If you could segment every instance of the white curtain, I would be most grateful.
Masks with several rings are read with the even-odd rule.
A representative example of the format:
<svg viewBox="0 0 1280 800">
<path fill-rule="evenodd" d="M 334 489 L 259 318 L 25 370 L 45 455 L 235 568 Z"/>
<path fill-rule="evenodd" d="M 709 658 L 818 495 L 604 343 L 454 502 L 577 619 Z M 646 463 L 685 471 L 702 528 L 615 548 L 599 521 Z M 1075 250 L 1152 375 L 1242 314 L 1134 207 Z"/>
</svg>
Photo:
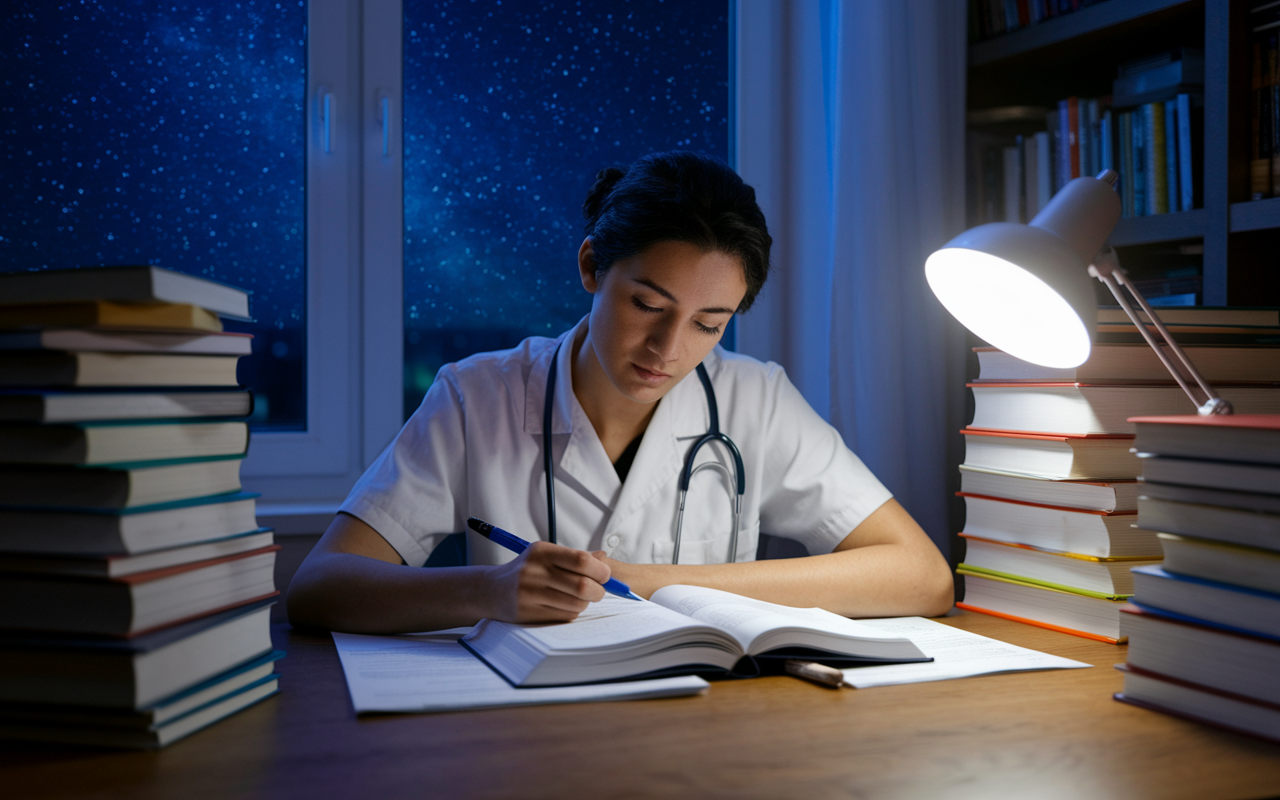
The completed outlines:
<svg viewBox="0 0 1280 800">
<path fill-rule="evenodd" d="M 737 167 L 746 181 L 755 186 L 775 240 L 773 273 L 755 307 L 737 322 L 740 351 L 781 363 L 812 405 L 839 429 L 849 444 L 947 553 L 965 408 L 965 335 L 930 294 L 922 268 L 927 255 L 962 230 L 964 218 L 964 125 L 967 22 L 965 0 L 738 0 L 737 12 Z"/>
</svg>

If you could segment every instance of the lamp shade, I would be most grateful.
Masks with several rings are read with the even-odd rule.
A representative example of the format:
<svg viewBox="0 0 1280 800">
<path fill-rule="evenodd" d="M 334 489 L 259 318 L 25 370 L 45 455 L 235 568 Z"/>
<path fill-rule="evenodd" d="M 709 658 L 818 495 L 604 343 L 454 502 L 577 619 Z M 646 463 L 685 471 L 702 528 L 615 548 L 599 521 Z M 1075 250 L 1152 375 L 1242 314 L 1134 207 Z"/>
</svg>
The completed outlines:
<svg viewBox="0 0 1280 800">
<path fill-rule="evenodd" d="M 1096 299 L 1087 267 L 1104 244 L 1120 215 L 1120 200 L 1108 182 L 1093 178 L 1077 178 L 1064 187 L 1030 224 L 994 223 L 978 226 L 958 236 L 930 256 L 925 263 L 927 282 L 944 307 L 972 332 L 994 346 L 1026 361 L 1052 367 L 1074 367 L 1088 359 L 1097 322 Z"/>
</svg>

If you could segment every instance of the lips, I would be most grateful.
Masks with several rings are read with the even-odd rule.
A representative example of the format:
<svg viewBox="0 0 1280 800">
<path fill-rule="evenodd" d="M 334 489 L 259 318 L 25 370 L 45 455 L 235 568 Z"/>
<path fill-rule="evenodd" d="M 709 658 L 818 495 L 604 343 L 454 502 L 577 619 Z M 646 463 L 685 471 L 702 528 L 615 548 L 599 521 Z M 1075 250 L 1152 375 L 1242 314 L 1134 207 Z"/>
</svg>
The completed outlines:
<svg viewBox="0 0 1280 800">
<path fill-rule="evenodd" d="M 632 365 L 633 369 L 640 378 L 646 382 L 651 383 L 659 383 L 672 376 L 668 374 L 657 370 L 649 369 L 633 363 Z"/>
</svg>

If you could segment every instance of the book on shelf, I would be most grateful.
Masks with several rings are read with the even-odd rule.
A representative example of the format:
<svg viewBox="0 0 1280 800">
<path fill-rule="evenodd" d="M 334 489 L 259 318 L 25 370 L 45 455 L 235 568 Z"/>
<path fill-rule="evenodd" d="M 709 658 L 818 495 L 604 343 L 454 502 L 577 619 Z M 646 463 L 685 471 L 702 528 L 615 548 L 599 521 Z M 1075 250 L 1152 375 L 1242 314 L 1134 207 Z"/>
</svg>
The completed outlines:
<svg viewBox="0 0 1280 800">
<path fill-rule="evenodd" d="M 1256 493 L 1268 493 L 1280 496 L 1280 464 L 1263 464 L 1196 459 L 1151 455 L 1143 457 L 1143 480 L 1166 484 L 1175 484 Z"/>
<path fill-rule="evenodd" d="M 245 422 L 122 422 L 36 425 L 0 425 L 0 463 L 76 464 L 97 465 L 236 455 L 247 453 L 249 436 Z"/>
<path fill-rule="evenodd" d="M 1144 608 L 1154 608 L 1232 630 L 1280 639 L 1280 594 L 1166 571 L 1156 564 L 1134 568 L 1133 577 L 1135 589 L 1133 593 Z"/>
<path fill-rule="evenodd" d="M 1216 506 L 1274 514 L 1280 514 L 1280 494 L 1268 493 L 1242 492 L 1220 489 L 1208 489 L 1200 487 L 1144 481 L 1139 494 L 1154 500 L 1164 500 L 1190 504 Z"/>
<path fill-rule="evenodd" d="M 1052 479 L 1030 474 L 987 470 L 961 464 L 961 493 L 990 496 L 1036 504 L 1110 512 L 1121 511 L 1136 511 L 1140 483 L 1136 480 L 1110 481 L 1095 481 Z"/>
<path fill-rule="evenodd" d="M 1169 456 L 1273 464 L 1280 464 L 1280 415 L 1238 413 L 1231 415 L 1199 416 L 1190 414 L 1159 417 L 1142 416 L 1130 419 L 1137 429 L 1133 447 L 1140 452 Z"/>
<path fill-rule="evenodd" d="M 143 710 L 189 688 L 271 652 L 270 609 L 275 600 L 263 600 L 130 638 L 76 637 L 44 633 L 0 631 L 0 703 L 32 703 L 137 710 Z"/>
<path fill-rule="evenodd" d="M 1055 434 L 1133 434 L 1136 428 L 1128 419 L 1133 416 L 1175 415 L 1194 411 L 1195 407 L 1182 388 L 1172 383 L 1167 386 L 1144 384 L 1119 385 L 1070 382 L 975 382 L 968 384 L 974 395 L 973 428 Z M 1280 384 L 1231 385 L 1220 384 L 1215 387 L 1221 396 L 1231 402 L 1237 412 L 1244 415 L 1280 413 Z"/>
<path fill-rule="evenodd" d="M 154 505 L 207 496 L 238 492 L 241 488 L 240 474 L 241 456 L 229 456 L 153 466 L 69 467 L 32 465 L 0 465 L 0 506 L 43 507 L 57 509 L 114 510 Z"/>
<path fill-rule="evenodd" d="M 650 601 L 639 602 L 609 596 L 591 606 L 572 622 L 555 625 L 521 625 L 489 619 L 480 621 L 460 642 L 516 686 L 551 686 L 693 672 L 719 673 L 754 672 L 753 659 L 799 658 L 847 663 L 931 661 L 911 641 L 820 609 L 792 608 L 701 587 L 670 585 L 657 590 Z"/>
<path fill-rule="evenodd" d="M 259 550 L 271 546 L 274 542 L 272 529 L 262 528 L 250 532 L 192 544 L 133 555 L 112 554 L 60 555 L 9 553 L 0 552 L 0 573 L 52 575 L 56 576 L 100 578 L 117 578 L 202 561 L 212 560 Z"/>
<path fill-rule="evenodd" d="M 1078 367 L 1062 368 L 1046 367 L 1028 362 L 993 347 L 975 347 L 979 362 L 978 381 L 1015 382 L 1128 383 L 1153 382 L 1166 383 L 1172 378 L 1169 372 L 1150 345 L 1136 344 L 1098 344 L 1093 347 L 1088 359 Z M 1208 382 L 1261 382 L 1280 381 L 1280 347 L 1187 346 L 1182 349 Z M 1165 353 L 1177 363 L 1169 348 L 1165 347 Z"/>
<path fill-rule="evenodd" d="M 255 494 L 236 493 L 112 511 L 0 509 L 0 552 L 82 555 L 112 555 L 135 554 L 217 539 L 258 530 L 255 512 Z"/>
<path fill-rule="evenodd" d="M 1118 107 L 1135 107 L 1158 101 L 1171 99 L 1180 93 L 1203 92 L 1205 70 L 1204 51 L 1200 48 L 1182 47 L 1121 65 L 1118 76 L 1112 83 L 1112 96 L 1114 105 Z"/>
<path fill-rule="evenodd" d="M 127 329 L 148 328 L 171 330 L 220 332 L 224 329 L 221 320 L 217 314 L 200 307 L 188 304 L 160 303 L 125 303 L 100 300 L 72 303 L 48 303 L 24 305 L 0 305 L 0 329 L 59 327 L 91 327 Z"/>
<path fill-rule="evenodd" d="M 111 636 L 130 636 L 274 596 L 274 565 L 279 545 L 272 545 L 250 552 L 117 577 L 97 579 L 74 576 L 31 574 L 0 575 L 0 628 Z"/>
<path fill-rule="evenodd" d="M 1131 640 L 1126 662 L 1129 666 L 1209 687 L 1235 692 L 1268 702 L 1280 703 L 1280 683 L 1274 679 L 1280 672 L 1280 640 L 1271 637 L 1242 633 L 1157 609 L 1130 604 L 1121 609 L 1121 630 Z"/>
<path fill-rule="evenodd" d="M 240 356 L 136 353 L 111 353 L 45 350 L 28 351 L 0 351 L 0 386 L 88 387 L 133 386 L 172 386 L 237 387 L 236 368 Z"/>
<path fill-rule="evenodd" d="M 1109 643 L 1124 643 L 1125 639 L 1120 630 L 1120 609 L 1126 604 L 1124 599 L 1109 599 L 1099 595 L 1059 590 L 989 574 L 982 574 L 970 569 L 958 568 L 957 572 L 965 576 L 965 599 L 955 604 L 960 608 Z"/>
<path fill-rule="evenodd" d="M 37 423 L 88 422 L 123 420 L 243 417 L 249 416 L 253 407 L 253 395 L 247 390 L 226 390 L 202 391 L 191 389 L 157 392 L 64 390 L 0 388 L 0 422 L 33 422 Z"/>
<path fill-rule="evenodd" d="M 1115 695 L 1115 699 L 1128 704 L 1274 742 L 1280 743 L 1280 704 L 1263 702 L 1231 691 L 1211 688 L 1153 673 L 1122 664 L 1116 666 L 1124 675 L 1124 690 Z"/>
<path fill-rule="evenodd" d="M 1271 549 L 1280 549 L 1280 515 L 1226 507 L 1154 499 L 1149 496 L 1140 496 L 1138 506 L 1138 525 L 1162 532 L 1205 537 L 1224 542 Z"/>
<path fill-rule="evenodd" d="M 990 540 L 1027 545 L 1053 551 L 1106 558 L 1130 557 L 1159 558 L 1161 551 L 1155 532 L 1131 526 L 1139 518 L 1132 512 L 1108 512 L 1043 505 L 960 493 L 966 504 L 965 533 Z"/>
<path fill-rule="evenodd" d="M 173 331 L 113 330 L 85 328 L 51 329 L 0 332 L 0 350 L 45 350 L 223 355 L 251 355 L 253 334 L 245 333 L 196 333 L 185 331 Z"/>
<path fill-rule="evenodd" d="M 1168 572 L 1280 595 L 1280 551 L 1229 544 L 1198 537 L 1159 533 L 1165 557 L 1162 567 Z"/>
<path fill-rule="evenodd" d="M 1280 309 L 1260 307 L 1225 307 L 1197 306 L 1193 307 L 1161 307 L 1157 312 L 1162 322 L 1173 331 L 1176 326 L 1223 326 L 1280 327 Z M 1124 310 L 1117 306 L 1100 306 L 1097 311 L 1099 325 L 1112 324 L 1133 327 L 1133 323 Z M 1149 325 L 1149 317 L 1140 309 L 1135 309 L 1140 320 Z"/>
<path fill-rule="evenodd" d="M 0 275 L 0 305 L 48 303 L 89 302 L 102 300 L 132 302 L 159 302 L 197 306 L 222 315 L 242 319 L 249 319 L 248 293 L 240 289 L 210 280 L 155 266 L 112 266 L 18 272 Z"/>
<path fill-rule="evenodd" d="M 278 692 L 279 675 L 274 672 L 275 662 L 284 656 L 283 651 L 274 651 L 139 711 L 24 704 L 0 704 L 0 738 L 57 743 L 144 749 L 163 747 Z"/>
<path fill-rule="evenodd" d="M 1158 564 L 1161 558 L 1106 558 L 1047 550 L 1028 545 L 984 539 L 968 533 L 961 533 L 967 542 L 963 566 L 972 571 L 1006 577 L 1059 590 L 1091 592 L 1110 598 L 1133 595 L 1134 580 L 1130 568 Z"/>
<path fill-rule="evenodd" d="M 1032 434 L 1013 431 L 984 430 L 967 427 L 961 431 L 965 439 L 965 466 L 999 472 L 1019 473 L 1046 479 L 1077 480 L 1102 479 L 1133 480 L 1141 473 L 1141 461 L 1129 451 L 1134 439 L 1128 435 L 1101 436 Z"/>
</svg>

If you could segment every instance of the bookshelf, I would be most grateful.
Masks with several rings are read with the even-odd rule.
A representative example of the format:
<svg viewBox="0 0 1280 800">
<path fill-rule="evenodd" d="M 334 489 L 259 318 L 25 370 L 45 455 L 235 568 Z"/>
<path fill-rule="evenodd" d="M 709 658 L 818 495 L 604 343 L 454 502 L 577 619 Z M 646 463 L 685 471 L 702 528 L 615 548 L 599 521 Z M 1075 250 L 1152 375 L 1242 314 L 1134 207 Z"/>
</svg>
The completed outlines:
<svg viewBox="0 0 1280 800">
<path fill-rule="evenodd" d="M 968 108 L 972 110 L 1020 105 L 1054 107 L 1062 97 L 1108 95 L 1119 63 L 1181 46 L 1204 49 L 1205 69 L 1202 176 L 1203 198 L 1202 206 L 1190 211 L 1122 219 L 1110 238 L 1124 264 L 1157 264 L 1162 251 L 1202 252 L 1201 302 L 1206 305 L 1280 305 L 1280 198 L 1249 200 L 1250 114 L 1250 9 L 1262 0 L 1106 0 L 1077 11 L 969 45 L 968 53 Z M 1152 274 L 1134 274 L 1139 280 Z"/>
</svg>

